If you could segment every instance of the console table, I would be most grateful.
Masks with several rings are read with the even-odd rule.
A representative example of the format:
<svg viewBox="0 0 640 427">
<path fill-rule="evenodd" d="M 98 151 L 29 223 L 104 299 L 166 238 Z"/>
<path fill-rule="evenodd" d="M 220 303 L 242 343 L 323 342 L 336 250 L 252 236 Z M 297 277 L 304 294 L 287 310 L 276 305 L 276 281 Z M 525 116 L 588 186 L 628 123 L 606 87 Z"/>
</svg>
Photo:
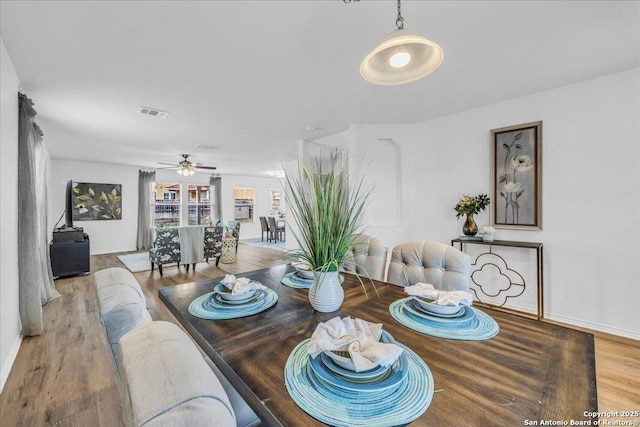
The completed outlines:
<svg viewBox="0 0 640 427">
<path fill-rule="evenodd" d="M 488 252 L 484 252 L 477 256 L 472 265 L 473 269 L 471 274 L 472 282 L 479 288 L 473 289 L 481 303 L 492 308 L 536 318 L 538 321 L 544 318 L 543 301 L 543 244 L 536 242 L 528 242 L 501 240 L 488 241 L 476 240 L 468 240 L 461 238 L 457 238 L 450 241 L 452 246 L 459 245 L 460 250 L 464 251 L 464 245 L 468 244 L 477 245 L 483 245 L 488 247 Z M 505 306 L 509 298 L 514 298 L 524 293 L 526 286 L 526 282 L 517 271 L 508 269 L 516 274 L 522 279 L 522 283 L 510 283 L 509 287 L 514 286 L 521 286 L 521 292 L 514 296 L 507 296 L 502 304 L 490 304 L 481 300 L 482 295 L 490 297 L 496 296 L 483 293 L 482 285 L 478 283 L 474 280 L 474 273 L 481 271 L 483 267 L 490 263 L 484 263 L 478 264 L 479 259 L 485 255 L 492 255 L 499 258 L 503 262 L 505 267 L 508 268 L 508 264 L 504 258 L 493 252 L 493 246 L 504 247 L 519 248 L 527 250 L 535 250 L 536 254 L 537 298 L 537 314 L 533 315 L 530 313 L 512 309 Z"/>
</svg>

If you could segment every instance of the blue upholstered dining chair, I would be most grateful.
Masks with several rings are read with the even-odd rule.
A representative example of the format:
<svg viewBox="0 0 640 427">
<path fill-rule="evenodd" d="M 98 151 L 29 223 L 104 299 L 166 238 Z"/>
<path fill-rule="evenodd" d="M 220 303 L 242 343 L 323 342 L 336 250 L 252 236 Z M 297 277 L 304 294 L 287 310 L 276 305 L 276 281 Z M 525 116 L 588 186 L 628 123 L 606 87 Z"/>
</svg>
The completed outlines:
<svg viewBox="0 0 640 427">
<path fill-rule="evenodd" d="M 164 264 L 176 263 L 179 269 L 181 259 L 180 242 L 178 231 L 176 228 L 170 228 L 158 227 L 156 230 L 156 237 L 153 246 L 149 251 L 149 256 L 152 272 L 157 264 L 161 277 L 163 274 L 162 268 Z"/>
<path fill-rule="evenodd" d="M 222 252 L 222 241 L 224 230 L 223 226 L 211 226 L 205 228 L 204 239 L 204 255 L 207 262 L 211 259 L 216 258 L 216 267 L 218 266 L 219 262 Z"/>
</svg>

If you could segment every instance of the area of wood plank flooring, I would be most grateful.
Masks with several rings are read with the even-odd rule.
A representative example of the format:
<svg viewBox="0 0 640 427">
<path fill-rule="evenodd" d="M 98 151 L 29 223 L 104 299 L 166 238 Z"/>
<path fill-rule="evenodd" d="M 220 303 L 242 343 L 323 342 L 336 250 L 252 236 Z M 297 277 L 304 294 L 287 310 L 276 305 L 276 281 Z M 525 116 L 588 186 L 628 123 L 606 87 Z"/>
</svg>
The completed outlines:
<svg viewBox="0 0 640 427">
<path fill-rule="evenodd" d="M 43 306 L 45 329 L 41 336 L 24 338 L 15 362 L 0 397 L 0 426 L 123 426 L 119 400 L 115 367 L 99 317 L 91 275 L 60 279 L 55 282 L 61 297 Z M 599 411 L 619 411 L 640 410 L 640 342 L 595 332 L 596 365 Z M 145 293 L 152 319 L 178 322 L 158 298 L 157 290 L 162 287 L 219 277 L 226 273 L 237 274 L 283 263 L 282 251 L 240 243 L 237 263 L 230 264 L 198 264 L 196 271 L 186 272 L 184 268 L 168 267 L 164 269 L 164 277 L 160 278 L 158 270 L 134 273 Z M 91 273 L 110 267 L 123 267 L 115 253 L 91 256 Z"/>
</svg>

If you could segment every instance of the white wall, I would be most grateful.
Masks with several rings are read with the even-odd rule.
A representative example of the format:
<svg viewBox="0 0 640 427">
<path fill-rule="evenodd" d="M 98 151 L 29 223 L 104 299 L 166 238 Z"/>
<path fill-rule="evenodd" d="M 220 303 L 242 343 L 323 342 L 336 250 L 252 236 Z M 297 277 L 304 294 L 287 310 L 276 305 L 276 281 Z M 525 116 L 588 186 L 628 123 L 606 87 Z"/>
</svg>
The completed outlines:
<svg viewBox="0 0 640 427">
<path fill-rule="evenodd" d="M 21 342 L 21 327 L 19 315 L 18 278 L 18 199 L 17 176 L 18 148 L 18 94 L 19 80 L 3 41 L 0 37 L 0 188 L 2 188 L 2 202 L 0 210 L 0 369 L 0 392 L 4 385 L 14 361 Z"/>
<path fill-rule="evenodd" d="M 65 190 L 67 181 L 72 180 L 76 182 L 95 183 L 122 184 L 122 220 L 87 221 L 74 221 L 74 226 L 83 228 L 85 233 L 89 234 L 91 254 L 98 254 L 136 250 L 138 203 L 138 168 L 129 166 L 121 166 L 109 164 L 83 162 L 53 159 L 51 163 L 51 181 L 48 185 L 51 199 L 51 207 L 49 211 L 49 222 L 51 231 L 65 208 Z M 63 219 L 61 224 L 65 224 Z"/>
<path fill-rule="evenodd" d="M 397 243 L 408 240 L 434 240 L 447 243 L 461 232 L 462 220 L 456 221 L 453 208 L 461 193 L 490 193 L 490 129 L 543 120 L 543 231 L 498 230 L 497 238 L 509 240 L 538 241 L 544 244 L 544 289 L 546 318 L 640 339 L 640 317 L 636 315 L 640 300 L 640 290 L 637 267 L 640 261 L 640 230 L 637 226 L 640 204 L 640 68 L 628 71 L 413 125 L 399 126 L 355 126 L 350 129 L 352 152 L 365 153 L 369 143 L 377 138 L 393 138 L 400 148 L 403 186 L 403 221 L 401 226 L 371 226 L 370 231 L 392 248 Z M 480 227 L 490 222 L 486 212 L 476 217 Z"/>
</svg>

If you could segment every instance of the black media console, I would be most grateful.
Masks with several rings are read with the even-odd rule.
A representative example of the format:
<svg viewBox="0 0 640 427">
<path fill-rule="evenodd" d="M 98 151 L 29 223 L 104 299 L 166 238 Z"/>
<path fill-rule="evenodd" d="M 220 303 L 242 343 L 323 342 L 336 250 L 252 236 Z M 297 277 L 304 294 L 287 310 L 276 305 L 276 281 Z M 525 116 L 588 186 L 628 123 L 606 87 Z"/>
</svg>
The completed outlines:
<svg viewBox="0 0 640 427">
<path fill-rule="evenodd" d="M 50 245 L 50 253 L 51 265 L 54 278 L 73 275 L 90 274 L 90 244 L 89 237 L 86 233 L 82 233 L 82 240 L 68 241 L 60 241 L 65 239 L 56 238 L 56 233 L 54 233 L 54 238 Z"/>
</svg>

